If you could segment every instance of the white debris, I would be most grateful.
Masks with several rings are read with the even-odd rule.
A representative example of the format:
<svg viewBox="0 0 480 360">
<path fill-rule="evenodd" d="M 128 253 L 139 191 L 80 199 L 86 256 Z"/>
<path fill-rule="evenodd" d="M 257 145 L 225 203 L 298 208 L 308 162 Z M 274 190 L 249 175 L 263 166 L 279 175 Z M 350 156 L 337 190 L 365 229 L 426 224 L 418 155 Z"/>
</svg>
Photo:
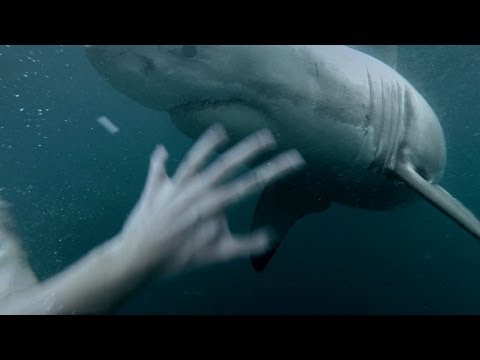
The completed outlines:
<svg viewBox="0 0 480 360">
<path fill-rule="evenodd" d="M 102 126 L 109 132 L 113 135 L 119 131 L 119 128 L 110 121 L 111 120 L 104 116 L 101 117 L 96 120 Z"/>
</svg>

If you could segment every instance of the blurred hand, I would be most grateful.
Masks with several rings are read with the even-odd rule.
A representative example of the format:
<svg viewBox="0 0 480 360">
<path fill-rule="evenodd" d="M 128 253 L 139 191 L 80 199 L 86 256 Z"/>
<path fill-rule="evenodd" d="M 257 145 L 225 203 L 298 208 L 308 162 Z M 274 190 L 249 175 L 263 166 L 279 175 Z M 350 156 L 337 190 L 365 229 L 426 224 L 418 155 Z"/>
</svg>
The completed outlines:
<svg viewBox="0 0 480 360">
<path fill-rule="evenodd" d="M 227 206 L 264 187 L 269 183 L 298 169 L 305 163 L 297 150 L 288 151 L 253 170 L 243 177 L 224 184 L 225 180 L 259 154 L 276 146 L 274 139 L 269 131 L 262 130 L 250 136 L 227 151 L 205 169 L 202 169 L 212 153 L 227 141 L 227 135 L 221 126 L 214 126 L 207 131 L 190 150 L 173 177 L 168 176 L 165 169 L 168 154 L 164 147 L 158 146 L 152 155 L 146 184 L 140 199 L 127 220 L 119 237 L 134 258 L 134 262 L 139 262 L 144 266 L 157 267 L 166 272 L 176 272 L 199 266 L 221 262 L 240 257 L 261 253 L 267 249 L 270 241 L 268 232 L 264 229 L 250 236 L 238 237 L 231 233 L 224 213 Z"/>
<path fill-rule="evenodd" d="M 229 229 L 224 212 L 227 206 L 264 187 L 269 183 L 294 171 L 305 163 L 296 150 L 288 151 L 253 170 L 243 177 L 224 182 L 232 175 L 254 157 L 276 145 L 270 132 L 263 130 L 254 134 L 225 152 L 207 168 L 203 169 L 210 156 L 228 139 L 222 127 L 214 126 L 202 136 L 189 152 L 173 177 L 167 175 L 165 168 L 168 155 L 165 149 L 159 145 L 152 155 L 146 184 L 139 200 L 118 235 L 94 249 L 71 266 L 44 282 L 31 284 L 25 290 L 12 293 L 0 300 L 0 314 L 68 314 L 100 312 L 107 309 L 138 287 L 153 273 L 159 272 L 163 275 L 176 273 L 204 265 L 213 264 L 260 253 L 268 249 L 269 239 L 266 231 L 262 230 L 243 239 L 232 234 Z"/>
</svg>

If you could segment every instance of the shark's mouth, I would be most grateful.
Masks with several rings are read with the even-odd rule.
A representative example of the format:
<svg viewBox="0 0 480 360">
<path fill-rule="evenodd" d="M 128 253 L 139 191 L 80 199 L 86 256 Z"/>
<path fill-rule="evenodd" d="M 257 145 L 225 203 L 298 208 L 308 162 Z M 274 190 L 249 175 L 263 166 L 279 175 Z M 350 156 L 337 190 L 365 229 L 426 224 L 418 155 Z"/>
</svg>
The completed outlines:
<svg viewBox="0 0 480 360">
<path fill-rule="evenodd" d="M 229 98 L 230 99 L 206 100 L 185 102 L 180 105 L 172 107 L 166 111 L 177 128 L 184 134 L 193 139 L 198 138 L 207 128 L 215 123 L 222 124 L 229 134 L 232 141 L 239 141 L 240 139 L 261 128 L 275 128 L 275 122 L 271 120 L 267 113 L 259 105 L 250 103 L 247 99 Z"/>
<path fill-rule="evenodd" d="M 173 114 L 183 112 L 183 113 L 200 111 L 205 110 L 211 110 L 220 107 L 238 105 L 249 106 L 243 99 L 237 98 L 233 98 L 231 99 L 225 99 L 215 100 L 209 99 L 198 101 L 192 101 L 184 103 L 180 105 L 175 106 L 166 110 L 168 113 Z"/>
</svg>

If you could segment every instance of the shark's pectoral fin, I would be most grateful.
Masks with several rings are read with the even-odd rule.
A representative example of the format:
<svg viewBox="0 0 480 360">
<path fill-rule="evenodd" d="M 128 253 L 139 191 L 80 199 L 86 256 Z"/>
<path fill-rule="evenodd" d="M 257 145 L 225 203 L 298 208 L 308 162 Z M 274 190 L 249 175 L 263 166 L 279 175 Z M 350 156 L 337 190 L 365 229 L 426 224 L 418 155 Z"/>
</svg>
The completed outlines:
<svg viewBox="0 0 480 360">
<path fill-rule="evenodd" d="M 325 210 L 329 207 L 330 203 L 326 197 L 318 195 L 306 190 L 300 185 L 291 182 L 283 181 L 268 186 L 263 192 L 257 205 L 252 225 L 252 229 L 266 226 L 274 229 L 275 235 L 275 241 L 271 246 L 264 254 L 252 257 L 251 262 L 256 271 L 261 272 L 264 270 L 276 252 L 282 241 L 290 229 L 299 219 L 308 214 Z"/>
<path fill-rule="evenodd" d="M 480 240 L 480 222 L 471 211 L 470 211 L 459 201 L 452 196 L 440 186 L 432 184 L 419 175 L 409 163 L 398 165 L 394 172 L 414 190 L 434 206 L 448 216 L 476 238 Z"/>
</svg>

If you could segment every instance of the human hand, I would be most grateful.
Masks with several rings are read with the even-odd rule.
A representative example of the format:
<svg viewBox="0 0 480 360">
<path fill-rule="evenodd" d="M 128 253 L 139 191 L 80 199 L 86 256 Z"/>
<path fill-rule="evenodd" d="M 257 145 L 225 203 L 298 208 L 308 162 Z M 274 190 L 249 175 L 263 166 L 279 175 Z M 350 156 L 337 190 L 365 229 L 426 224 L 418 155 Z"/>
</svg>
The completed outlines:
<svg viewBox="0 0 480 360">
<path fill-rule="evenodd" d="M 224 153 L 206 169 L 202 168 L 214 151 L 227 141 L 227 136 L 223 128 L 217 125 L 209 129 L 190 150 L 173 177 L 168 176 L 165 169 L 168 154 L 163 146 L 158 146 L 151 157 L 149 170 L 144 190 L 138 202 L 125 224 L 119 237 L 128 250 L 129 256 L 133 263 L 143 267 L 154 267 L 163 272 L 177 272 L 195 267 L 222 262 L 241 257 L 261 253 L 267 249 L 270 241 L 266 228 L 248 236 L 239 237 L 231 233 L 224 213 L 227 207 L 270 183 L 291 173 L 303 166 L 304 160 L 296 150 L 290 150 L 279 155 L 269 162 L 258 167 L 239 179 L 235 179 L 225 185 L 222 182 L 264 151 L 274 148 L 276 144 L 272 135 L 268 130 L 262 130 L 248 137 Z"/>
</svg>

